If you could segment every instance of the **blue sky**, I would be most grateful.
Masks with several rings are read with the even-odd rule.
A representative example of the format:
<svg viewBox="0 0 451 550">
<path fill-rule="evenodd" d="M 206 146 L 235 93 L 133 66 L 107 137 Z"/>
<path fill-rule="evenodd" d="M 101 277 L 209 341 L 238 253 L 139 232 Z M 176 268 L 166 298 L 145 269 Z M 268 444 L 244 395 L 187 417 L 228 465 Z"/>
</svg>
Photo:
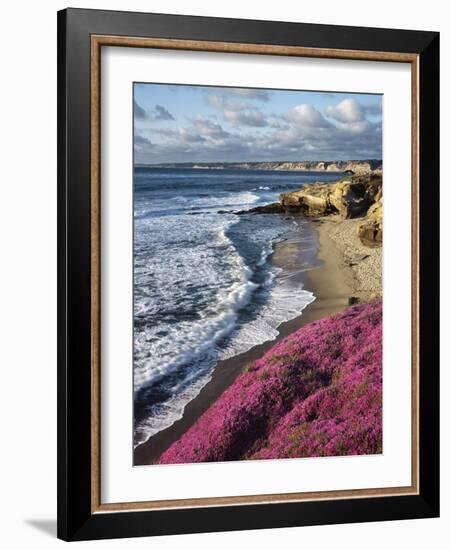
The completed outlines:
<svg viewBox="0 0 451 550">
<path fill-rule="evenodd" d="M 225 88 L 200 86 L 135 83 L 134 88 L 134 137 L 135 163 L 150 164 L 172 162 L 214 162 L 292 160 L 338 160 L 382 158 L 382 96 L 378 95 L 242 88 Z"/>
</svg>

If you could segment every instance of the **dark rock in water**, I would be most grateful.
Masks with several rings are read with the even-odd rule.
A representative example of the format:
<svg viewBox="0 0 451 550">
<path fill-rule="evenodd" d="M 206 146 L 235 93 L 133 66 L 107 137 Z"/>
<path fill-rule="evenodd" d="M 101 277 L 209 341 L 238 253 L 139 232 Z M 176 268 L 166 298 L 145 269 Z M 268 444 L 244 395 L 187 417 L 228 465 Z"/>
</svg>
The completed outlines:
<svg viewBox="0 0 451 550">
<path fill-rule="evenodd" d="M 217 214 L 224 214 L 235 213 L 239 213 L 233 210 L 219 210 L 218 209 Z"/>
<path fill-rule="evenodd" d="M 313 222 L 321 223 L 323 217 L 333 214 L 337 215 L 344 219 L 361 218 L 362 222 L 358 228 L 358 234 L 362 243 L 369 247 L 382 246 L 382 207 L 383 203 L 382 190 L 382 175 L 376 171 L 370 170 L 366 173 L 354 173 L 352 167 L 348 165 L 346 175 L 336 182 L 332 183 L 326 183 L 318 182 L 304 185 L 297 191 L 280 194 L 280 202 L 255 207 L 248 210 L 235 211 L 234 214 L 300 214 L 312 218 Z M 220 211 L 217 213 L 226 213 L 229 211 Z"/>
<path fill-rule="evenodd" d="M 365 246 L 372 247 L 382 246 L 382 214 L 383 208 L 382 175 L 378 173 L 353 174 L 349 172 L 336 183 L 324 183 L 318 182 L 305 185 L 297 191 L 280 194 L 281 207 L 288 212 L 299 212 L 308 217 L 317 218 L 311 221 L 321 221 L 317 219 L 332 214 L 338 214 L 342 219 L 362 218 L 362 222 L 358 228 L 358 234 L 361 241 Z"/>
<path fill-rule="evenodd" d="M 355 296 L 350 296 L 348 300 L 349 305 L 354 305 L 360 302 L 359 298 Z"/>
<path fill-rule="evenodd" d="M 266 205 L 260 206 L 246 210 L 234 212 L 239 215 L 253 213 L 258 214 L 256 213 L 263 214 L 275 214 L 273 213 L 281 214 L 286 212 L 286 209 L 279 203 L 271 203 Z"/>
</svg>

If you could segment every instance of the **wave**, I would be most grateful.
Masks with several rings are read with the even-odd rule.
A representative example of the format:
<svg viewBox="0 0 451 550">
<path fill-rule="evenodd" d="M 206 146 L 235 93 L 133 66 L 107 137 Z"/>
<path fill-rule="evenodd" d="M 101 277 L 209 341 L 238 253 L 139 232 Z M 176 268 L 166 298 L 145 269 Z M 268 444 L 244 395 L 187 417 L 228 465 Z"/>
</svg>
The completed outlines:
<svg viewBox="0 0 451 550">
<path fill-rule="evenodd" d="M 267 303 L 263 307 L 254 320 L 248 321 L 237 329 L 232 335 L 229 343 L 221 353 L 220 358 L 227 359 L 250 350 L 257 345 L 276 339 L 279 334 L 278 327 L 283 323 L 291 320 L 299 316 L 304 308 L 316 299 L 313 293 L 291 285 L 289 280 L 280 281 L 277 277 L 278 273 L 273 273 L 268 279 L 268 286 L 272 286 Z"/>
<path fill-rule="evenodd" d="M 251 191 L 244 191 L 240 193 L 229 193 L 209 195 L 210 194 L 182 196 L 184 195 L 177 195 L 168 199 L 155 199 L 147 201 L 138 208 L 134 209 L 134 221 L 144 220 L 149 217 L 164 217 L 172 215 L 181 214 L 194 210 L 207 212 L 212 211 L 217 211 L 218 209 L 249 208 L 261 199 L 260 196 Z"/>
<path fill-rule="evenodd" d="M 154 313 L 163 310 L 175 310 L 179 306 L 180 312 L 174 311 L 175 315 L 182 318 L 182 322 L 169 325 L 165 328 L 170 330 L 169 338 L 155 338 L 149 347 L 151 336 L 161 336 L 153 323 L 145 324 L 142 331 L 135 331 L 135 353 L 138 365 L 135 369 L 134 385 L 136 390 L 158 379 L 161 375 L 177 369 L 180 364 L 193 360 L 201 355 L 205 349 L 224 336 L 233 325 L 237 311 L 247 304 L 256 285 L 251 280 L 253 272 L 245 263 L 226 234 L 226 230 L 237 221 L 233 219 L 217 224 L 214 233 L 209 235 L 209 242 L 192 250 L 181 247 L 176 254 L 173 250 L 173 257 L 153 262 L 153 273 L 160 287 L 173 288 L 169 296 L 166 288 L 160 293 L 156 292 L 149 298 L 145 293 L 142 300 L 135 300 L 135 317 L 140 315 L 148 318 Z M 193 293 L 193 287 L 190 281 L 183 281 L 190 274 L 196 288 L 195 299 L 203 306 L 198 317 L 184 322 L 183 313 L 191 306 L 189 292 Z M 217 265 L 217 255 L 226 252 L 226 260 Z M 135 283 L 146 285 L 148 279 L 140 280 L 139 267 Z M 171 348 L 178 353 L 168 355 L 162 352 L 172 343 Z M 200 222 L 196 220 L 196 227 L 190 229 L 196 233 Z M 194 241 L 197 235 L 190 235 L 190 241 Z M 185 239 L 190 228 L 185 226 Z M 196 279 L 194 269 L 200 271 Z M 213 292 L 208 292 L 211 287 L 217 287 Z M 145 357 L 141 357 L 140 351 L 145 352 Z M 152 361 L 144 360 L 152 356 Z M 180 274 L 175 273 L 178 267 Z M 220 267 L 223 271 L 221 279 Z"/>
<path fill-rule="evenodd" d="M 258 285 L 251 281 L 253 272 L 245 263 L 226 234 L 226 230 L 237 221 L 233 220 L 222 224 L 216 231 L 216 248 L 220 248 L 220 243 L 228 259 L 228 284 L 223 286 L 224 281 L 218 284 L 219 290 L 214 297 L 207 297 L 207 307 L 202 310 L 195 321 L 166 324 L 167 334 L 161 335 L 161 324 L 150 323 L 137 330 L 135 320 L 135 348 L 134 388 L 135 402 L 146 388 L 158 387 L 168 397 L 161 402 L 155 403 L 151 414 L 138 423 L 135 432 L 135 445 L 139 444 L 155 433 L 169 426 L 182 416 L 184 408 L 208 381 L 217 362 L 220 350 L 218 343 L 228 337 L 235 328 L 240 311 L 248 305 L 254 292 Z M 155 315 L 162 306 L 153 300 L 144 299 L 135 304 L 135 319 L 142 317 L 148 319 Z M 211 273 L 208 278 L 214 277 L 220 273 Z"/>
<path fill-rule="evenodd" d="M 256 265 L 260 267 L 264 265 L 273 252 L 275 241 L 272 241 L 263 246 L 260 256 L 260 258 L 257 263 Z"/>
<path fill-rule="evenodd" d="M 315 297 L 295 284 L 269 262 L 276 243 L 292 229 L 290 221 L 265 217 L 240 217 L 230 213 L 217 214 L 218 209 L 242 209 L 260 202 L 269 202 L 276 187 L 265 182 L 256 189 L 239 189 L 239 183 L 231 183 L 221 179 L 221 183 L 187 187 L 178 184 L 176 193 L 162 186 L 155 194 L 152 189 L 136 190 L 134 228 L 134 367 L 135 445 L 140 444 L 156 433 L 168 427 L 181 417 L 186 406 L 210 380 L 218 361 L 244 352 L 259 344 L 277 337 L 280 324 L 297 316 Z M 191 216 L 194 211 L 203 216 Z"/>
<path fill-rule="evenodd" d="M 198 206 L 203 205 L 212 208 L 232 206 L 238 205 L 243 206 L 255 203 L 261 198 L 259 196 L 251 191 L 245 191 L 238 193 L 230 193 L 222 195 L 214 195 L 198 199 L 191 200 L 191 204 L 194 206 Z"/>
</svg>

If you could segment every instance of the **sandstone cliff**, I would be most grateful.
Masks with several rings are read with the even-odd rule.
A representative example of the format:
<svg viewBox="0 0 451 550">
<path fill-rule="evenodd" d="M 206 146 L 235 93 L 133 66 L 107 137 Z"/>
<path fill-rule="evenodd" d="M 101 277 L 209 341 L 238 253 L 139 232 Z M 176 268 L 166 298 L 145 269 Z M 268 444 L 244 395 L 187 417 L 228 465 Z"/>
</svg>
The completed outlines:
<svg viewBox="0 0 451 550">
<path fill-rule="evenodd" d="M 337 182 L 327 184 L 323 183 L 316 183 L 304 185 L 301 189 L 295 192 L 280 194 L 280 202 L 283 207 L 299 210 L 305 215 L 314 217 L 332 214 L 339 214 L 345 218 L 351 218 L 360 217 L 366 214 L 368 210 L 382 194 L 382 178 L 377 175 L 364 175 L 362 176 L 346 176 Z"/>
<path fill-rule="evenodd" d="M 283 194 L 279 197 L 281 206 L 287 210 L 297 210 L 310 217 L 326 216 L 332 214 L 338 214 L 345 219 L 354 218 L 363 218 L 362 223 L 357 230 L 362 243 L 368 246 L 380 246 L 382 242 L 382 210 L 383 206 L 382 191 L 382 176 L 374 174 L 366 174 L 359 176 L 346 176 L 337 182 L 330 184 L 319 183 L 306 185 L 296 192 Z"/>
<path fill-rule="evenodd" d="M 323 183 L 319 182 L 305 185 L 298 191 L 280 194 L 279 203 L 274 203 L 243 212 L 237 212 L 241 214 L 248 212 L 268 214 L 275 213 L 298 212 L 308 217 L 321 217 L 333 214 L 341 216 L 343 219 L 362 218 L 362 222 L 358 228 L 358 234 L 363 244 L 367 246 L 380 246 L 382 242 L 382 211 L 383 207 L 382 188 L 382 177 L 376 173 L 360 175 L 348 175 L 333 183 Z"/>
<path fill-rule="evenodd" d="M 153 165 L 156 166 L 170 168 L 212 169 L 221 170 L 230 169 L 269 170 L 291 171 L 334 172 L 351 172 L 358 175 L 370 173 L 377 174 L 382 174 L 382 160 L 371 159 L 365 160 L 350 160 L 328 161 L 280 161 L 238 162 L 189 163 L 177 163 Z"/>
<path fill-rule="evenodd" d="M 351 160 L 347 161 L 331 161 L 333 162 L 316 161 L 306 162 L 308 161 L 294 162 L 287 162 L 279 163 L 272 169 L 279 170 L 317 171 L 344 172 L 352 172 L 357 175 L 371 173 L 381 173 L 382 169 L 382 161 L 374 160 Z"/>
<path fill-rule="evenodd" d="M 364 221 L 359 227 L 359 236 L 363 244 L 370 246 L 380 246 L 382 243 L 382 221 L 383 199 L 382 197 L 371 206 Z"/>
</svg>

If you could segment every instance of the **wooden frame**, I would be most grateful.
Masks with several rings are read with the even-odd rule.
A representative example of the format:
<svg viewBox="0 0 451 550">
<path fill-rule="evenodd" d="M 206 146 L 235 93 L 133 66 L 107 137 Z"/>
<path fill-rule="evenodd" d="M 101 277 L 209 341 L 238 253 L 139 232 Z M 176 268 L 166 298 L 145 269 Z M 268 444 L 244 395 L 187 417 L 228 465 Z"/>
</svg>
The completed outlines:
<svg viewBox="0 0 451 550">
<path fill-rule="evenodd" d="M 59 13 L 59 432 L 59 536 L 66 540 L 252 528 L 434 516 L 438 514 L 438 226 L 437 216 L 431 216 L 438 203 L 438 33 L 351 28 L 296 24 L 82 10 L 69 9 Z M 100 48 L 105 45 L 173 49 L 404 62 L 412 65 L 412 302 L 413 308 L 412 375 L 412 482 L 410 487 L 182 500 L 135 503 L 101 504 L 100 499 L 100 401 L 99 388 L 100 366 L 99 342 L 100 332 Z M 91 432 L 91 440 L 87 441 L 83 434 Z M 434 193 L 426 192 L 433 186 Z"/>
</svg>

